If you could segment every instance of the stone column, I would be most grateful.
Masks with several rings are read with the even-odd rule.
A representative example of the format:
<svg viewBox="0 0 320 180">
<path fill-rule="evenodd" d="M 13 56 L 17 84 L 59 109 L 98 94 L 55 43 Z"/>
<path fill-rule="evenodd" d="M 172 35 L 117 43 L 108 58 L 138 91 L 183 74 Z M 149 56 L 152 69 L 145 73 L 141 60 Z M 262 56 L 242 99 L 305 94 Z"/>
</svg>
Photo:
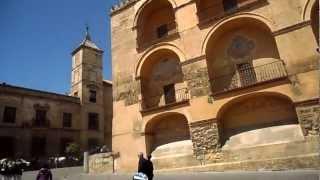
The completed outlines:
<svg viewBox="0 0 320 180">
<path fill-rule="evenodd" d="M 305 136 L 313 136 L 320 135 L 320 106 L 317 99 L 316 101 L 311 101 L 306 103 L 302 103 L 296 104 L 296 110 L 298 117 L 299 122 L 301 126 L 303 132 Z"/>
<path fill-rule="evenodd" d="M 194 153 L 196 156 L 200 156 L 204 154 L 213 153 L 217 152 L 220 148 L 220 140 L 218 126 L 217 122 L 214 120 L 207 120 L 203 121 L 192 123 L 190 125 L 191 138 L 193 143 L 193 147 Z"/>
<path fill-rule="evenodd" d="M 83 163 L 83 167 L 84 173 L 88 173 L 89 171 L 89 153 L 88 152 L 84 152 L 83 156 L 84 154 Z"/>
</svg>

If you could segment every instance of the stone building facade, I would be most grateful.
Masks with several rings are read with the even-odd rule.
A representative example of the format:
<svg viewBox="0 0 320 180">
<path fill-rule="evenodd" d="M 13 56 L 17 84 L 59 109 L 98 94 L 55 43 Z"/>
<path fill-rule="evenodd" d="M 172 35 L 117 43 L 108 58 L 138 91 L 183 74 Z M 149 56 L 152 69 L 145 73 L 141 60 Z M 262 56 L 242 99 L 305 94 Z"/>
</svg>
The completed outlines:
<svg viewBox="0 0 320 180">
<path fill-rule="evenodd" d="M 180 169 L 237 170 L 319 168 L 319 66 L 317 49 L 319 41 L 319 0 L 133 0 L 127 0 L 113 7 L 111 12 L 113 91 L 113 120 L 112 143 L 113 151 L 121 153 L 114 164 L 117 171 L 136 171 L 138 151 L 152 154 L 156 170 Z"/>
<path fill-rule="evenodd" d="M 71 95 L 65 95 L 42 91 L 9 85 L 4 83 L 0 84 L 0 140 L 2 144 L 0 152 L 0 158 L 7 157 L 22 157 L 27 159 L 36 158 L 44 158 L 59 155 L 64 155 L 67 144 L 74 142 L 79 144 L 82 151 L 90 149 L 96 146 L 106 145 L 109 150 L 111 149 L 112 102 L 112 85 L 111 81 L 103 80 L 102 73 L 102 59 L 103 51 L 94 44 L 87 31 L 86 36 L 82 43 L 72 53 L 72 64 Z"/>
</svg>

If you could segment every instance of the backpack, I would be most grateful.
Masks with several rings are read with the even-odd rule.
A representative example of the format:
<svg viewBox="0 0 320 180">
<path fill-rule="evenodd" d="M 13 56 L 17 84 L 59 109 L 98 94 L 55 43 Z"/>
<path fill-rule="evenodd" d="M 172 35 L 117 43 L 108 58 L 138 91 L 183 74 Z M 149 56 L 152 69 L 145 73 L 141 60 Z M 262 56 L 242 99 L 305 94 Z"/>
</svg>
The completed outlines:
<svg viewBox="0 0 320 180">
<path fill-rule="evenodd" d="M 148 180 L 148 178 L 144 173 L 140 172 L 139 172 L 135 174 L 134 173 L 133 180 Z"/>
</svg>

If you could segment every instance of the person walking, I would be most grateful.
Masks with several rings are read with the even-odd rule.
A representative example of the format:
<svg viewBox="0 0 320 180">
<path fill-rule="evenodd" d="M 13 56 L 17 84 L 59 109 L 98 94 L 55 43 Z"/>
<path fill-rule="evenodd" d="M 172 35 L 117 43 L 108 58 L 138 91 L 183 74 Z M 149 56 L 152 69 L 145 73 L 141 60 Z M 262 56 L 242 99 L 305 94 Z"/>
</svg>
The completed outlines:
<svg viewBox="0 0 320 180">
<path fill-rule="evenodd" d="M 138 155 L 139 160 L 138 163 L 138 172 L 133 176 L 133 180 L 148 180 L 148 176 L 146 175 L 147 173 L 148 168 L 147 167 L 147 161 L 144 157 L 142 152 L 141 151 Z"/>
<path fill-rule="evenodd" d="M 37 176 L 36 180 L 52 180 L 52 174 L 49 168 L 49 166 L 46 162 L 39 171 Z"/>
<path fill-rule="evenodd" d="M 154 176 L 153 172 L 154 170 L 153 164 L 151 160 L 152 156 L 149 154 L 147 157 L 147 159 L 145 163 L 146 163 L 146 169 L 147 167 L 146 174 L 148 176 L 148 180 L 152 180 Z"/>
</svg>

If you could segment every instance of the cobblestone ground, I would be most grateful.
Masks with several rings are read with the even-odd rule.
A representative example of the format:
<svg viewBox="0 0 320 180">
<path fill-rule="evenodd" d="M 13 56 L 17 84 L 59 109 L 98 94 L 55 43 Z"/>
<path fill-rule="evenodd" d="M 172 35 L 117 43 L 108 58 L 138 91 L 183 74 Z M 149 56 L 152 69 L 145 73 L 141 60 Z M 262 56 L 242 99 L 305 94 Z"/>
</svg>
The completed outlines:
<svg viewBox="0 0 320 180">
<path fill-rule="evenodd" d="M 301 170 L 299 171 L 288 171 L 266 172 L 223 172 L 193 173 L 180 173 L 160 174 L 156 174 L 154 180 L 320 180 L 320 171 Z M 133 175 L 117 174 L 90 175 L 81 173 L 82 168 L 67 168 L 63 169 L 53 170 L 54 180 L 131 180 Z M 22 180 L 35 180 L 36 172 L 27 172 L 23 174 Z"/>
</svg>

